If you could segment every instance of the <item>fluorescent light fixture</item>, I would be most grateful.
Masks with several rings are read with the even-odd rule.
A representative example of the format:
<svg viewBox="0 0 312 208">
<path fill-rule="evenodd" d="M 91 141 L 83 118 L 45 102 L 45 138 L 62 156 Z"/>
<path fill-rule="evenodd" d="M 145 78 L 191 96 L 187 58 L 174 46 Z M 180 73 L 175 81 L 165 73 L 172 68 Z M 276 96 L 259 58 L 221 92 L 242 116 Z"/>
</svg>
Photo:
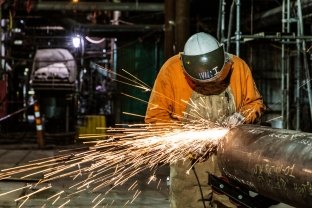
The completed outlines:
<svg viewBox="0 0 312 208">
<path fill-rule="evenodd" d="M 21 40 L 14 40 L 14 45 L 22 45 L 23 43 L 23 41 Z"/>
</svg>

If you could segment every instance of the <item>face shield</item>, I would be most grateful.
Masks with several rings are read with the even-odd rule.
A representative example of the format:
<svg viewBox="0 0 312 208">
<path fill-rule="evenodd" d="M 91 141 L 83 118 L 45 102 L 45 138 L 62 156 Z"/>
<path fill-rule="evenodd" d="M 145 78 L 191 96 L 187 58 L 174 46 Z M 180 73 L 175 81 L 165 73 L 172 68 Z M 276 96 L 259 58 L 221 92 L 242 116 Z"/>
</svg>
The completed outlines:
<svg viewBox="0 0 312 208">
<path fill-rule="evenodd" d="M 184 55 L 182 52 L 180 55 L 184 70 L 189 77 L 194 81 L 202 83 L 214 81 L 223 68 L 225 64 L 225 55 L 223 46 L 221 46 L 215 50 L 212 51 L 204 54 L 196 55 Z"/>
</svg>

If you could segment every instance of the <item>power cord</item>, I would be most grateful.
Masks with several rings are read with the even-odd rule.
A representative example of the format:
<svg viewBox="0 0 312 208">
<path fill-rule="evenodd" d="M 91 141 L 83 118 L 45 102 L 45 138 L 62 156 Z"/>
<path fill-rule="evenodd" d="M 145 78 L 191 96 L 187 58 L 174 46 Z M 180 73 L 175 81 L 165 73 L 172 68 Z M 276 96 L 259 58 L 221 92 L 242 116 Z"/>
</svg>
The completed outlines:
<svg viewBox="0 0 312 208">
<path fill-rule="evenodd" d="M 195 169 L 195 165 L 193 163 L 192 168 L 192 169 L 196 178 L 199 188 L 203 204 L 203 207 L 206 208 L 205 201 L 203 194 L 202 188 L 197 174 Z"/>
</svg>

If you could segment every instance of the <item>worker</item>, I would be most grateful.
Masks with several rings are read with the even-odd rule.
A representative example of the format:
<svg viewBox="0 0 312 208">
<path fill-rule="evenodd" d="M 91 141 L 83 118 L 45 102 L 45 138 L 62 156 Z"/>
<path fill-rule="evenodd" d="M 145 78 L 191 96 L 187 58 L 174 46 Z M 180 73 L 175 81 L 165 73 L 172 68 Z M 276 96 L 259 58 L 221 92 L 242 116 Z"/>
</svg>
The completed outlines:
<svg viewBox="0 0 312 208">
<path fill-rule="evenodd" d="M 170 58 L 164 63 L 159 72 L 155 81 L 149 100 L 145 117 L 145 123 L 186 122 L 201 119 L 221 124 L 228 123 L 235 125 L 242 122 L 247 123 L 254 123 L 258 121 L 265 108 L 262 98 L 254 82 L 251 71 L 247 64 L 240 57 L 225 52 L 223 46 L 212 36 L 206 33 L 200 32 L 191 36 L 185 44 L 183 53 L 177 54 Z M 216 155 L 211 155 L 206 161 L 194 164 L 200 183 L 196 181 L 195 174 L 186 174 L 186 170 L 189 170 L 192 164 L 181 161 L 170 165 L 170 202 L 171 208 L 192 208 L 207 207 L 237 207 L 224 195 L 214 194 L 208 184 L 208 172 L 217 176 L 222 176 L 216 162 Z M 203 196 L 200 191 L 199 185 L 202 188 Z"/>
</svg>

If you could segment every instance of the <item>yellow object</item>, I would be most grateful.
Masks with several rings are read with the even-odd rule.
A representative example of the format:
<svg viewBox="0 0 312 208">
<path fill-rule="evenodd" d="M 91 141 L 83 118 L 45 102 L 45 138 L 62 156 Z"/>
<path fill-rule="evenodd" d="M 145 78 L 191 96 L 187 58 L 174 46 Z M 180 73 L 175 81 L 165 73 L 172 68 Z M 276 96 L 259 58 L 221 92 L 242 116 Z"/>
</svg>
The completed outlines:
<svg viewBox="0 0 312 208">
<path fill-rule="evenodd" d="M 89 138 L 95 138 L 91 135 L 96 136 L 96 135 L 100 136 L 105 134 L 106 130 L 105 131 L 106 125 L 106 120 L 104 115 L 87 115 L 84 117 L 83 124 L 78 128 L 79 130 L 79 137 L 82 136 L 84 137 L 88 135 L 92 136 Z"/>
</svg>

